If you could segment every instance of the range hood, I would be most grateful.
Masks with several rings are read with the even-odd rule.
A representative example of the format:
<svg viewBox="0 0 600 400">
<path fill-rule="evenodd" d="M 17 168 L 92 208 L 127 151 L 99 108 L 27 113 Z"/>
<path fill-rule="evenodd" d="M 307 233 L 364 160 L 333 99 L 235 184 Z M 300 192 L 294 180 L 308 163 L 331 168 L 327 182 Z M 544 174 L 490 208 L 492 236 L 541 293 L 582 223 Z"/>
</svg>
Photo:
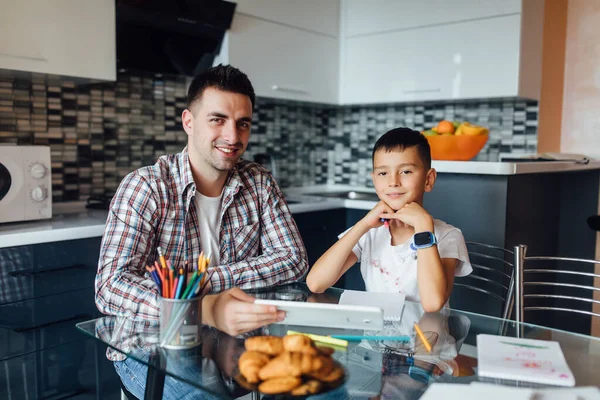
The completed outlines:
<svg viewBox="0 0 600 400">
<path fill-rule="evenodd" d="M 212 66 L 215 56 L 219 53 L 225 32 L 230 28 L 235 10 L 236 4 L 228 1 L 214 0 L 116 0 L 116 9 L 117 71 L 131 70 L 191 76 Z"/>
</svg>

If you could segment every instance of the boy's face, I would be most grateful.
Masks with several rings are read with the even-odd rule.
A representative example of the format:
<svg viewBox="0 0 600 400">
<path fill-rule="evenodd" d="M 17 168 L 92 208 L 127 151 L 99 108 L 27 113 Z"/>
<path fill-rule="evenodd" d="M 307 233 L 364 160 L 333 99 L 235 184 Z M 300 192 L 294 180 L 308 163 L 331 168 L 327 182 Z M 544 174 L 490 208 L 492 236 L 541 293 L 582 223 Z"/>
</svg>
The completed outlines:
<svg viewBox="0 0 600 400">
<path fill-rule="evenodd" d="M 422 206 L 424 192 L 428 192 L 432 190 L 436 177 L 436 173 L 434 169 L 426 170 L 425 166 L 420 158 L 416 147 L 410 147 L 403 150 L 395 150 L 388 152 L 384 150 L 379 150 L 374 154 L 372 179 L 379 198 L 394 210 L 398 210 L 408 203 L 416 202 Z"/>
</svg>

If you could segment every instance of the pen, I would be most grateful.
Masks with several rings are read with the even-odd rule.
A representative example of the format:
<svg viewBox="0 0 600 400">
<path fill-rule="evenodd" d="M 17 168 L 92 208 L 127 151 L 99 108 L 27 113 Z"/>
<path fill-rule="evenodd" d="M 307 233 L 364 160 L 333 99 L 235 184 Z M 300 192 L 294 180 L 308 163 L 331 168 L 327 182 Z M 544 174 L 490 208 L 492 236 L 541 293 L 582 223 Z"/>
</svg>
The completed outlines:
<svg viewBox="0 0 600 400">
<path fill-rule="evenodd" d="M 432 351 L 432 348 L 430 344 L 424 335 L 422 331 L 415 321 L 414 326 L 415 330 L 417 334 L 420 338 L 424 345 L 426 349 L 429 353 Z"/>
</svg>

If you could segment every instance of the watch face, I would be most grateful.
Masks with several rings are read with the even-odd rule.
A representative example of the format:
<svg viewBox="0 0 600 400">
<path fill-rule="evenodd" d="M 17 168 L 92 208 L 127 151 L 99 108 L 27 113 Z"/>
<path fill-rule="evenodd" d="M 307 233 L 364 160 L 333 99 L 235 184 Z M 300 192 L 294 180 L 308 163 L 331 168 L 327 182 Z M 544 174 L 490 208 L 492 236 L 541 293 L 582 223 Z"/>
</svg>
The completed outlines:
<svg viewBox="0 0 600 400">
<path fill-rule="evenodd" d="M 414 235 L 414 244 L 417 246 L 421 246 L 429 244 L 433 242 L 430 232 L 422 232 Z"/>
</svg>

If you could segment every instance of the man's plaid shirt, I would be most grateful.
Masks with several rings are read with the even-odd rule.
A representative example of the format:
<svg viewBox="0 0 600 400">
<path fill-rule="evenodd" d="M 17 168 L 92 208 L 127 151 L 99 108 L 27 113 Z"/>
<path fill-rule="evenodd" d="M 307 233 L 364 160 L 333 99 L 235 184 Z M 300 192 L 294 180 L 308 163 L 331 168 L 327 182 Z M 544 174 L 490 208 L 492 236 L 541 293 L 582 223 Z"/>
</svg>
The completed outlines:
<svg viewBox="0 0 600 400">
<path fill-rule="evenodd" d="M 155 165 L 136 170 L 123 179 L 112 201 L 102 242 L 96 284 L 96 305 L 105 314 L 147 319 L 159 319 L 158 289 L 144 267 L 153 263 L 158 257 L 156 248 L 160 246 L 174 267 L 183 267 L 185 259 L 190 262 L 190 270 L 201 250 L 199 226 L 194 198 L 196 191 L 186 147 L 181 153 L 161 157 Z M 220 264 L 209 268 L 211 289 L 214 294 L 232 287 L 253 288 L 267 287 L 295 281 L 303 277 L 308 267 L 306 252 L 297 228 L 281 191 L 269 172 L 258 164 L 241 160 L 230 172 L 225 184 L 222 200 L 221 225 L 219 234 Z"/>
</svg>

